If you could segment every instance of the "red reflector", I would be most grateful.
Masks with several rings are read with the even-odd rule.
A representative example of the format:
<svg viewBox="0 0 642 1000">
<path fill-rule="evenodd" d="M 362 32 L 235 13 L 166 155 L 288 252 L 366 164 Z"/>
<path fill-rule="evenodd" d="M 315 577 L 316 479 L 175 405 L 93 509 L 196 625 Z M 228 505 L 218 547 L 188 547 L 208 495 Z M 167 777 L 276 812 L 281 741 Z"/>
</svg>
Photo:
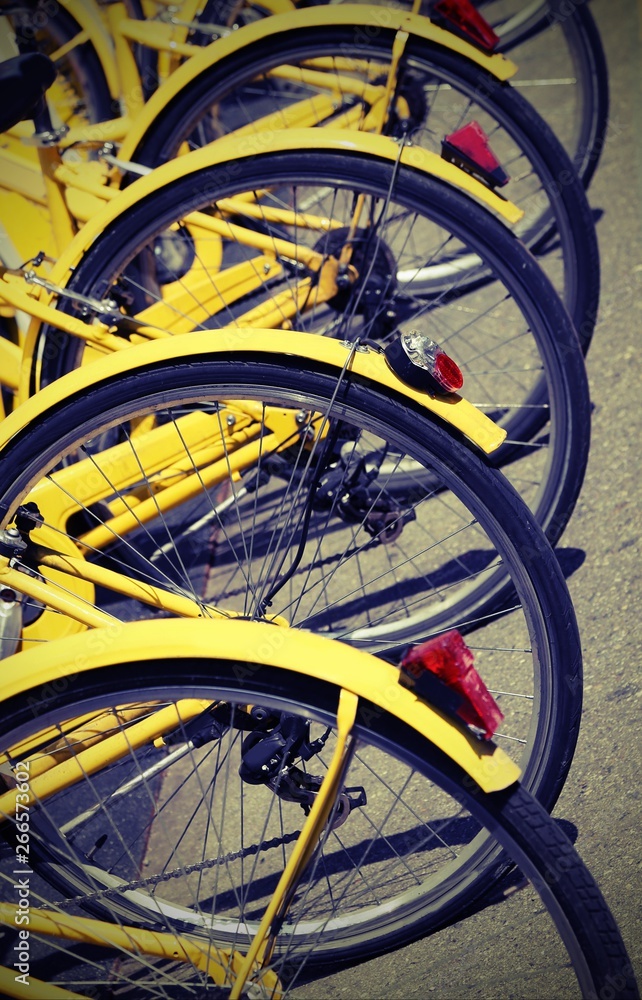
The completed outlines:
<svg viewBox="0 0 642 1000">
<path fill-rule="evenodd" d="M 493 52 L 499 41 L 499 37 L 470 0 L 438 0 L 431 9 L 430 17 L 435 23 L 452 31 L 486 52 Z"/>
<path fill-rule="evenodd" d="M 442 387 L 447 392 L 457 392 L 463 385 L 464 379 L 461 370 L 454 360 L 444 353 L 438 353 L 435 359 L 434 368 L 434 376 Z"/>
<path fill-rule="evenodd" d="M 446 137 L 442 142 L 442 157 L 449 161 L 453 162 L 484 180 L 492 187 L 505 185 L 510 179 L 509 175 L 504 171 L 499 161 L 493 152 L 487 136 L 481 126 L 475 120 Z"/>
<path fill-rule="evenodd" d="M 410 649 L 401 662 L 401 672 L 420 696 L 423 688 L 428 700 L 439 701 L 425 674 L 434 675 L 461 698 L 460 702 L 452 708 L 463 721 L 483 730 L 486 738 L 490 739 L 496 731 L 504 716 L 474 666 L 473 654 L 457 630 L 451 630 Z"/>
</svg>

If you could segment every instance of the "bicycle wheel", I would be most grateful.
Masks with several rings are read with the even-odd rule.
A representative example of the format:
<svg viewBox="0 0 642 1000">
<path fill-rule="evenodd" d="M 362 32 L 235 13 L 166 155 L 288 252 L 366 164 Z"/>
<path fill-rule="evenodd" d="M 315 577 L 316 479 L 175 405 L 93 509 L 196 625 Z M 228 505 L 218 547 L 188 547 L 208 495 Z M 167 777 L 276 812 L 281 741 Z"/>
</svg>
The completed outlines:
<svg viewBox="0 0 642 1000">
<path fill-rule="evenodd" d="M 83 40 L 80 26 L 70 13 L 58 4 L 31 2 L 22 2 L 0 5 L 0 15 L 7 9 L 7 19 L 3 25 L 3 30 L 12 29 L 23 52 L 35 48 L 54 58 L 58 72 L 58 80 L 48 95 L 63 123 L 69 125 L 105 121 L 120 113 L 120 107 L 114 107 L 105 75 L 98 56 L 91 42 Z M 64 54 L 58 56 L 58 51 L 64 49 Z"/>
<path fill-rule="evenodd" d="M 600 35 L 587 3 L 573 3 L 571 7 L 554 2 L 540 2 L 526 6 L 513 0 L 491 0 L 482 4 L 484 16 L 490 20 L 500 37 L 499 51 L 506 52 L 520 65 L 520 72 L 514 82 L 552 126 L 570 155 L 586 189 L 598 165 L 608 127 L 609 103 L 608 69 Z"/>
<path fill-rule="evenodd" d="M 586 352 L 594 329 L 599 301 L 599 256 L 593 218 L 581 184 L 566 153 L 550 128 L 520 94 L 459 54 L 411 35 L 399 66 L 395 102 L 385 132 L 410 135 L 412 143 L 440 154 L 444 137 L 476 121 L 489 136 L 493 150 L 512 180 L 501 191 L 524 210 L 525 216 L 514 231 L 532 249 L 566 303 Z M 244 143 L 267 128 L 286 127 L 305 111 L 311 124 L 336 122 L 352 128 L 371 128 L 366 119 L 372 105 L 362 94 L 373 87 L 379 96 L 386 79 L 397 32 L 391 27 L 378 28 L 372 39 L 362 26 L 347 25 L 288 27 L 270 37 L 268 46 L 261 39 L 207 69 L 176 96 L 141 141 L 131 158 L 152 167 L 173 157 L 187 144 L 194 148 L 242 127 Z M 473 282 L 478 276 L 477 261 L 463 257 L 454 262 L 449 254 L 442 263 L 450 263 L 461 287 L 467 267 Z M 443 283 L 443 273 L 436 271 L 433 279 Z"/>
<path fill-rule="evenodd" d="M 480 672 L 500 703 L 506 719 L 501 739 L 523 762 L 525 783 L 549 805 L 558 793 L 571 760 L 581 713 L 581 652 L 572 606 L 557 560 L 521 501 L 502 476 L 449 429 L 436 423 L 407 398 L 315 363 L 302 370 L 299 357 L 256 357 L 240 352 L 219 360 L 201 351 L 141 365 L 140 370 L 106 379 L 25 427 L 3 450 L 2 526 L 7 527 L 19 506 L 34 502 L 43 521 L 17 562 L 74 594 L 83 574 L 95 580 L 97 591 L 77 590 L 86 610 L 98 607 L 121 621 L 148 615 L 150 602 L 157 615 L 239 615 L 252 619 L 275 618 L 388 656 L 409 642 L 455 627 L 474 636 Z M 23 645 L 45 641 L 68 630 L 70 611 L 39 613 L 27 603 Z M 63 578 L 32 543 L 35 539 L 67 555 L 85 553 L 85 569 Z M 164 600 L 144 592 L 149 587 L 163 588 Z"/>
<path fill-rule="evenodd" d="M 38 742 L 29 771 L 52 746 L 58 758 L 75 756 L 76 718 L 107 719 L 106 735 L 123 734 L 130 750 L 75 783 L 73 787 L 30 805 L 31 860 L 72 897 L 66 900 L 44 883 L 32 888 L 32 903 L 66 914 L 79 904 L 117 923 L 201 936 L 210 948 L 230 946 L 246 951 L 304 821 L 301 802 L 312 799 L 334 748 L 339 687 L 327 680 L 244 659 L 239 663 L 205 655 L 195 660 L 187 648 L 179 658 L 122 659 L 78 675 L 64 693 L 37 690 L 38 718 L 31 709 L 32 690 L 3 704 L 0 738 L 11 762 L 16 760 L 12 747 Z M 407 723 L 361 698 L 339 801 L 316 855 L 304 873 L 276 939 L 270 965 L 296 997 L 312 995 L 303 977 L 312 965 L 370 956 L 425 932 L 460 907 L 468 857 L 491 852 L 498 840 L 537 888 L 570 955 L 561 953 L 554 928 L 524 892 L 501 902 L 502 935 L 494 940 L 492 993 L 523 968 L 527 981 L 522 995 L 574 995 L 570 958 L 584 996 L 598 993 L 605 983 L 619 998 L 635 997 L 635 985 L 621 937 L 598 889 L 559 827 L 520 785 L 485 794 L 463 770 Z M 206 983 L 195 967 L 125 955 L 109 965 L 108 989 L 119 987 L 140 997 L 178 995 L 174 990 Z M 466 922 L 431 940 L 429 954 L 438 981 L 446 962 L 451 990 L 477 941 Z M 146 705 L 145 720 L 168 708 L 173 722 L 161 729 L 167 746 L 139 745 L 123 713 L 140 711 Z M 101 955 L 70 953 L 45 968 L 55 974 L 71 958 L 74 968 L 64 976 L 67 988 L 90 967 L 86 982 L 100 982 L 106 968 Z M 186 713 L 195 696 L 212 709 L 201 733 Z M 281 769 L 278 779 L 258 775 L 257 762 L 276 750 Z M 16 875 L 3 872 L 2 895 L 10 898 Z M 286 746 L 279 738 L 285 730 L 292 738 Z"/>
<path fill-rule="evenodd" d="M 172 333 L 233 325 L 284 326 L 352 341 L 358 338 L 387 343 L 409 328 L 418 329 L 446 347 L 466 374 L 466 394 L 506 428 L 509 440 L 497 457 L 553 541 L 559 538 L 579 492 L 589 447 L 589 400 L 583 360 L 570 319 L 537 264 L 510 232 L 466 197 L 420 172 L 361 154 L 307 149 L 291 153 L 265 154 L 193 173 L 141 200 L 97 238 L 70 278 L 69 288 L 98 299 L 110 299 L 120 310 Z M 81 363 L 82 344 L 44 327 L 37 354 L 45 384 Z M 468 269 L 463 289 L 451 275 L 445 287 L 431 290 L 432 279 L 446 257 L 454 258 L 477 257 L 482 279 L 473 287 Z M 334 282 L 334 267 L 347 249 L 350 264 Z M 190 221 L 194 209 L 208 213 Z M 216 234 L 200 227 L 216 224 Z"/>
</svg>

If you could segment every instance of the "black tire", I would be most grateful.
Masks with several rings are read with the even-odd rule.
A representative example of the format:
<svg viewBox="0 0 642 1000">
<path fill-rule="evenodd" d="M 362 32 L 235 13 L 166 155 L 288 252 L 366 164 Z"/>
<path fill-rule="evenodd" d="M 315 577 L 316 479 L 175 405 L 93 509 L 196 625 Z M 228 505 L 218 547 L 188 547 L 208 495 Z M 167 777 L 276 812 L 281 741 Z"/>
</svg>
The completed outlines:
<svg viewBox="0 0 642 1000">
<path fill-rule="evenodd" d="M 411 36 L 401 61 L 401 93 L 410 101 L 412 143 L 440 154 L 443 137 L 473 120 L 480 122 L 491 137 L 491 145 L 513 179 L 501 192 L 525 210 L 527 216 L 514 230 L 535 253 L 564 300 L 587 352 L 598 312 L 600 273 L 598 247 L 593 218 L 583 188 L 561 143 L 532 106 L 509 83 L 501 84 L 477 65 L 453 51 Z M 383 66 L 389 58 L 396 33 L 381 27 L 371 40 L 353 26 L 302 27 L 272 36 L 268 47 L 261 40 L 204 71 L 178 94 L 144 135 L 131 158 L 151 167 L 175 157 L 184 141 L 197 146 L 242 125 L 246 128 L 253 118 L 286 108 L 315 90 L 311 87 L 266 78 L 267 71 L 284 63 L 293 68 L 312 58 L 335 58 L 337 53 Z"/>
<path fill-rule="evenodd" d="M 302 823 L 299 807 L 278 795 L 279 785 L 245 784 L 237 774 L 242 727 L 249 728 L 242 707 L 258 706 L 269 715 L 262 734 L 275 732 L 282 710 L 317 724 L 311 736 L 335 721 L 339 690 L 327 682 L 250 661 L 194 660 L 186 649 L 180 663 L 163 660 L 121 662 L 77 676 L 66 691 L 38 688 L 3 704 L 0 732 L 2 751 L 36 735 L 41 753 L 56 736 L 74 752 L 67 719 L 157 699 L 164 705 L 195 696 L 227 708 L 227 725 L 213 730 L 204 746 L 165 764 L 163 784 L 159 786 L 163 752 L 146 745 L 52 799 L 29 807 L 30 863 L 57 885 L 54 892 L 40 889 L 42 903 L 65 913 L 66 905 L 56 894 L 62 889 L 85 908 L 112 921 L 123 921 L 174 933 L 183 931 L 244 950 L 268 900 L 290 849 L 288 835 Z M 489 843 L 496 839 L 536 887 L 557 931 L 543 925 L 527 893 L 519 893 L 525 917 L 505 898 L 493 907 L 492 995 L 502 990 L 503 976 L 513 981 L 522 967 L 530 987 L 540 974 L 552 994 L 569 956 L 584 997 L 605 995 L 630 1000 L 638 995 L 623 941 L 600 891 L 560 828 L 520 785 L 486 794 L 455 763 L 406 724 L 362 700 L 356 730 L 359 741 L 342 786 L 355 802 L 361 789 L 367 798 L 351 809 L 342 826 L 329 832 L 320 854 L 304 875 L 272 954 L 271 967 L 294 989 L 303 966 L 369 957 L 414 938 L 461 911 L 461 886 L 444 884 L 438 903 L 430 889 L 430 869 L 452 855 L 445 845 L 464 845 L 477 829 Z M 465 921 L 429 943 L 426 960 L 447 971 L 449 989 L 457 990 L 462 963 L 468 968 L 480 923 Z M 172 994 L 173 975 L 183 982 L 186 974 L 167 961 L 159 971 L 144 959 L 139 971 L 125 952 L 111 967 L 110 988 L 123 976 L 139 997 Z M 326 750 L 318 747 L 305 766 L 308 774 L 324 773 L 324 761 L 334 745 L 332 736 Z M 132 774 L 140 779 L 117 804 L 108 797 Z M 176 720 L 174 749 L 185 745 L 187 733 Z M 561 935 L 569 955 L 557 956 L 555 934 Z M 61 954 L 48 969 L 54 976 L 66 965 Z M 195 967 L 188 967 L 189 986 L 200 980 Z M 9 894 L 13 877 L 2 882 Z M 65 823 L 69 836 L 58 832 Z"/>
<path fill-rule="evenodd" d="M 72 117 L 94 123 L 108 120 L 120 114 L 120 105 L 112 100 L 106 78 L 97 53 L 90 41 L 72 47 L 62 60 L 57 61 L 57 69 L 65 87 L 69 92 L 70 106 L 58 105 L 57 110 L 63 122 L 68 123 Z M 28 0 L 23 4 L 11 5 L 11 22 L 22 51 L 35 48 L 48 54 L 52 53 L 75 38 L 81 31 L 80 25 L 60 4 L 42 5 Z"/>
<path fill-rule="evenodd" d="M 389 656 L 407 644 L 454 627 L 474 636 L 480 672 L 496 695 L 505 717 L 501 741 L 522 760 L 525 783 L 549 808 L 557 797 L 573 755 L 581 713 L 581 652 L 573 608 L 557 560 L 531 515 L 505 479 L 448 427 L 440 425 L 407 399 L 346 374 L 339 385 L 337 372 L 312 363 L 302 372 L 299 359 L 248 357 L 240 352 L 222 361 L 207 356 L 143 365 L 139 370 L 96 384 L 88 396 L 70 397 L 25 428 L 4 449 L 0 495 L 1 527 L 10 524 L 18 504 L 35 499 L 52 539 L 67 534 L 90 558 L 134 577 L 229 612 L 255 618 L 280 614 L 290 623 Z M 156 438 L 143 435 L 140 448 L 128 429 L 154 413 L 158 437 L 179 423 L 181 443 L 196 418 L 208 424 L 196 439 L 172 452 L 172 468 L 197 473 L 194 495 L 162 513 L 152 498 L 149 521 L 138 513 L 126 533 L 111 517 L 109 503 L 137 496 L 165 471 L 145 457 Z M 226 471 L 206 490 L 199 469 L 208 467 L 199 443 L 229 426 L 262 445 L 238 481 L 229 447 L 222 448 Z M 268 453 L 265 411 L 246 420 L 248 400 L 291 414 L 323 414 L 331 424 L 294 420 L 298 428 L 280 462 Z M 122 620 L 149 614 L 144 606 L 106 591 L 97 593 L 95 603 Z M 59 635 L 60 615 L 44 616 L 23 634 L 26 644 Z M 414 462 L 410 487 L 395 488 L 395 470 Z M 75 512 L 67 522 L 57 512 L 60 499 Z M 84 464 L 59 467 L 64 458 L 85 456 Z"/>
<path fill-rule="evenodd" d="M 366 193 L 368 210 L 379 213 L 373 230 L 364 230 L 363 281 L 349 298 L 335 306 L 299 312 L 291 322 L 301 331 L 331 328 L 334 336 L 348 340 L 370 335 L 382 324 L 381 341 L 390 340 L 413 324 L 449 349 L 466 375 L 464 394 L 491 413 L 508 431 L 508 441 L 494 459 L 515 483 L 553 543 L 559 539 L 579 493 L 588 454 L 590 406 L 583 359 L 573 325 L 537 262 L 505 227 L 467 197 L 427 175 L 359 154 L 333 154 L 313 149 L 294 153 L 264 154 L 190 175 L 138 202 L 95 241 L 74 272 L 68 287 L 97 298 L 130 293 L 135 303 L 126 307 L 133 313 L 163 294 L 156 284 L 142 303 L 136 298 L 142 288 L 149 289 L 149 263 L 157 260 L 157 236 L 196 207 L 210 206 L 217 198 L 261 189 L 274 191 L 274 204 L 298 205 L 309 194 L 338 225 L 349 223 L 353 195 Z M 413 293 L 418 261 L 430 260 L 432 239 L 440 252 L 445 242 L 478 258 L 484 276 L 491 272 L 495 280 L 459 290 L 455 276 L 450 295 L 440 291 L 433 297 Z M 33 391 L 81 364 L 81 343 L 43 326 L 37 353 L 40 374 L 34 369 Z M 284 235 L 330 254 L 329 237 L 248 219 L 265 234 Z M 270 295 L 284 290 L 289 296 L 305 277 L 285 263 L 279 283 L 270 285 Z M 193 247 L 183 230 L 173 230 L 172 248 L 188 256 Z M 237 323 L 232 309 L 226 309 L 205 322 L 205 327 Z M 241 250 L 234 236 L 221 244 L 233 267 Z M 371 289 L 374 306 L 363 305 Z M 216 287 L 216 270 L 206 287 Z M 262 299 L 248 299 L 245 310 Z M 377 251 L 370 249 L 375 232 Z M 535 438 L 548 422 L 548 431 Z"/>
</svg>

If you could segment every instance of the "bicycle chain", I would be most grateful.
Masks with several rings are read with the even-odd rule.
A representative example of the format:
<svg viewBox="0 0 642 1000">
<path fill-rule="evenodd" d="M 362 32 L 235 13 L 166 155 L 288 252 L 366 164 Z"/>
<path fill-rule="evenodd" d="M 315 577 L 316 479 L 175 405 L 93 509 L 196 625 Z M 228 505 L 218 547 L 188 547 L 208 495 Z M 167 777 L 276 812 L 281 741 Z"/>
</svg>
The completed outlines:
<svg viewBox="0 0 642 1000">
<path fill-rule="evenodd" d="M 117 886 L 54 902 L 50 905 L 58 909 L 63 909 L 75 903 L 84 903 L 91 900 L 120 895 L 130 891 L 155 885 L 194 873 L 258 854 L 260 850 L 267 850 L 279 847 L 296 840 L 300 837 L 301 831 L 297 831 L 280 837 L 276 837 L 259 845 L 253 845 L 240 851 L 230 853 L 221 858 L 209 859 L 202 862 L 189 865 L 161 874 L 136 880 Z"/>
</svg>

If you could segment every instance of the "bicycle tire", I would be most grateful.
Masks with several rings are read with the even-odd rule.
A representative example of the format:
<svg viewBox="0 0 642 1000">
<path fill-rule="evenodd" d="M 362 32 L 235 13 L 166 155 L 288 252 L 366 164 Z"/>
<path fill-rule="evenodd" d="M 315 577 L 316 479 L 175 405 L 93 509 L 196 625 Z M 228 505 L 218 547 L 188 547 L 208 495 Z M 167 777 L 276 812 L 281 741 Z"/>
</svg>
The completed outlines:
<svg viewBox="0 0 642 1000">
<path fill-rule="evenodd" d="M 574 113 L 568 113 L 566 127 L 575 125 L 575 131 L 560 136 L 585 187 L 588 188 L 599 162 L 608 128 L 609 112 L 609 83 L 607 62 L 599 31 L 587 2 L 573 3 L 573 9 L 558 10 L 554 2 L 542 5 L 548 9 L 522 26 L 516 24 L 513 31 L 503 34 L 497 17 L 505 18 L 505 12 L 489 15 L 501 34 L 498 51 L 510 53 L 518 64 L 528 55 L 528 45 L 543 32 L 546 44 L 558 44 L 555 38 L 563 36 L 577 85 L 577 107 Z M 531 87 L 528 92 L 530 100 L 539 105 L 537 87 Z M 545 118 L 551 111 L 542 104 L 542 112 Z M 561 132 L 560 120 L 556 118 L 556 131 Z M 493 7 L 492 1 L 483 7 Z"/>
<path fill-rule="evenodd" d="M 0 730 L 4 750 L 25 738 L 47 733 L 38 748 L 45 753 L 51 740 L 70 731 L 66 720 L 93 712 L 159 699 L 163 705 L 196 696 L 231 707 L 227 732 L 210 739 L 216 750 L 204 754 L 193 749 L 178 775 L 166 777 L 162 789 L 152 788 L 153 776 L 144 777 L 142 795 L 129 790 L 129 810 L 119 815 L 110 803 L 103 777 L 109 782 L 108 768 L 83 782 L 88 788 L 31 807 L 32 854 L 51 862 L 57 881 L 65 881 L 73 899 L 115 921 L 128 920 L 160 930 L 191 933 L 241 948 L 256 925 L 283 859 L 269 860 L 272 825 L 267 819 L 256 827 L 250 819 L 265 816 L 265 786 L 247 785 L 232 772 L 239 760 L 232 735 L 241 707 L 251 704 L 271 714 L 270 733 L 281 710 L 332 727 L 340 691 L 327 681 L 262 664 L 222 661 L 215 656 L 195 660 L 185 649 L 178 670 L 176 659 L 123 660 L 79 674 L 64 691 L 38 688 L 4 703 Z M 358 781 L 368 800 L 350 811 L 344 824 L 328 835 L 316 865 L 311 866 L 276 945 L 271 966 L 286 977 L 286 987 L 296 987 L 304 962 L 325 964 L 361 958 L 395 947 L 435 927 L 434 916 L 419 917 L 417 899 L 409 901 L 403 874 L 389 878 L 401 860 L 419 879 L 427 874 L 418 837 L 435 844 L 434 819 L 418 817 L 416 803 L 430 804 L 440 822 L 438 837 L 458 845 L 462 837 L 451 832 L 457 822 L 486 827 L 534 883 L 567 948 L 584 996 L 597 995 L 608 985 L 610 995 L 625 1000 L 637 996 L 630 963 L 616 925 L 594 881 L 554 820 L 517 784 L 501 792 L 485 793 L 449 758 L 407 724 L 362 700 L 357 731 L 360 741 L 343 786 Z M 521 954 L 530 984 L 543 954 L 550 960 L 548 990 L 559 958 L 535 921 L 531 903 L 518 950 L 508 936 L 506 956 L 497 940 L 493 956 L 494 990 L 508 967 L 511 978 Z M 470 934 L 464 921 L 461 934 L 449 928 L 445 951 L 454 935 L 449 982 L 463 961 L 469 963 Z M 134 895 L 118 891 L 131 883 L 132 871 L 116 859 L 122 842 L 133 846 L 142 880 Z M 264 867 L 253 864 L 231 903 L 228 885 L 240 879 L 237 857 L 256 845 Z M 110 813 L 113 849 L 95 845 L 90 862 L 85 855 L 104 814 Z M 369 892 L 341 884 L 341 858 L 351 849 L 350 869 L 364 874 Z M 189 845 L 180 843 L 186 815 L 176 784 L 192 792 L 188 812 L 199 833 Z M 292 815 L 293 804 L 280 802 L 277 841 L 302 821 Z M 157 759 L 145 749 L 130 752 L 132 773 L 145 774 Z M 213 889 L 200 864 L 209 856 L 228 859 Z M 373 824 L 384 852 L 380 858 L 373 858 L 372 833 L 365 844 L 359 822 L 365 814 Z M 169 835 L 159 847 L 145 795 L 150 795 Z M 153 977 L 154 964 L 145 962 L 140 997 L 150 980 L 157 996 L 167 995 Z M 197 891 L 186 889 L 176 898 L 187 870 L 201 869 Z M 389 907 L 378 922 L 370 893 L 379 891 Z M 205 802 L 215 831 L 210 836 L 198 811 Z M 55 832 L 63 820 L 73 825 L 74 841 Z M 307 767 L 322 770 L 324 751 L 318 748 Z M 439 937 L 431 943 L 430 956 L 444 963 Z M 232 801 L 244 802 L 246 824 L 240 825 Z M 224 784 L 226 824 L 221 820 L 218 784 Z M 259 813 L 248 811 L 251 795 L 260 800 Z M 160 971 L 172 989 L 172 964 Z M 65 901 L 48 901 L 51 908 L 65 912 Z M 135 837 L 149 825 L 145 847 Z M 99 872 L 108 864 L 107 893 Z M 321 897 L 313 898 L 313 882 L 321 882 Z M 87 820 L 80 811 L 88 804 L 95 815 Z M 125 772 L 115 780 L 121 787 L 129 771 L 125 757 Z M 40 709 L 36 719 L 31 708 L 35 694 Z M 177 722 L 176 729 L 183 743 L 188 735 Z M 233 840 L 237 859 L 225 854 Z M 278 784 L 266 798 L 276 801 Z M 381 785 L 382 801 L 371 791 Z M 225 769 L 225 755 L 234 763 Z M 170 849 L 170 866 L 163 860 Z"/>
<path fill-rule="evenodd" d="M 193 208 L 211 205 L 217 198 L 261 190 L 275 191 L 273 205 L 299 205 L 309 192 L 321 213 L 347 232 L 355 196 L 364 193 L 378 223 L 364 242 L 363 258 L 366 278 L 346 304 L 299 313 L 291 322 L 298 330 L 332 329 L 333 336 L 350 340 L 368 335 L 393 312 L 392 331 L 381 339 L 390 339 L 412 322 L 450 350 L 467 377 L 467 396 L 492 413 L 507 429 L 509 441 L 496 456 L 534 511 L 552 543 L 559 539 L 579 493 L 588 454 L 590 406 L 583 358 L 571 320 L 535 260 L 505 227 L 468 198 L 423 173 L 355 153 L 339 154 L 303 149 L 294 153 L 266 154 L 200 171 L 165 187 L 139 202 L 97 238 L 70 278 L 69 288 L 101 299 L 104 295 L 139 292 L 150 260 L 156 259 L 157 235 L 172 226 L 171 250 L 191 254 L 190 240 L 183 241 L 175 225 Z M 444 242 L 479 255 L 484 273 L 491 269 L 496 281 L 473 290 L 467 282 L 465 294 L 425 299 L 412 294 L 412 280 L 404 285 L 391 277 L 391 254 L 399 275 L 417 273 L 417 260 L 429 259 L 433 241 L 441 254 Z M 32 391 L 80 365 L 83 348 L 79 342 L 43 326 L 35 358 L 41 366 L 40 383 L 35 368 Z M 329 237 L 304 234 L 296 225 L 284 231 L 291 240 L 326 248 Z M 290 267 L 268 293 L 297 290 L 300 277 Z M 223 241 L 223 252 L 234 265 L 241 250 L 234 237 Z M 236 322 L 232 307 L 205 321 L 204 326 Z M 285 227 L 249 220 L 264 233 L 282 235 Z M 396 320 L 398 310 L 408 307 L 410 314 L 403 324 Z M 207 274 L 206 291 L 216 288 L 216 278 Z M 549 435 L 534 439 L 548 419 Z M 376 253 L 367 257 L 376 230 Z M 187 309 L 196 300 L 191 291 Z M 371 308 L 363 298 L 370 293 Z M 135 269 L 130 280 L 126 267 Z"/>
<path fill-rule="evenodd" d="M 109 120 L 120 113 L 118 102 L 114 103 L 98 54 L 89 40 L 70 48 L 61 61 L 57 60 L 58 70 L 73 93 L 73 105 L 70 109 L 57 105 L 57 111 L 64 124 L 78 116 L 93 123 Z M 49 54 L 68 44 L 82 32 L 80 26 L 70 13 L 58 4 L 53 5 L 55 9 L 39 9 L 38 3 L 27 3 L 11 6 L 11 19 L 21 44 L 30 48 L 36 46 L 38 50 Z"/>
<path fill-rule="evenodd" d="M 517 234 L 533 250 L 566 303 L 586 353 L 598 313 L 600 274 L 598 245 L 592 213 L 574 167 L 552 130 L 518 91 L 452 50 L 410 35 L 401 63 L 402 93 L 411 104 L 412 143 L 441 154 L 441 139 L 472 121 L 479 121 L 490 136 L 494 151 L 514 179 L 501 191 L 527 213 L 516 229 Z M 254 116 L 287 111 L 297 101 L 324 89 L 289 81 L 287 87 L 269 77 L 270 70 L 284 62 L 294 73 L 312 59 L 354 58 L 380 65 L 389 61 L 396 32 L 379 26 L 371 39 L 364 29 L 350 25 L 303 26 L 270 36 L 269 47 L 260 40 L 203 71 L 174 97 L 142 138 L 131 158 L 151 168 L 176 156 L 186 142 L 193 146 L 220 136 L 242 124 L 246 132 Z M 210 130 L 211 110 L 215 108 L 215 122 Z"/>
</svg>

